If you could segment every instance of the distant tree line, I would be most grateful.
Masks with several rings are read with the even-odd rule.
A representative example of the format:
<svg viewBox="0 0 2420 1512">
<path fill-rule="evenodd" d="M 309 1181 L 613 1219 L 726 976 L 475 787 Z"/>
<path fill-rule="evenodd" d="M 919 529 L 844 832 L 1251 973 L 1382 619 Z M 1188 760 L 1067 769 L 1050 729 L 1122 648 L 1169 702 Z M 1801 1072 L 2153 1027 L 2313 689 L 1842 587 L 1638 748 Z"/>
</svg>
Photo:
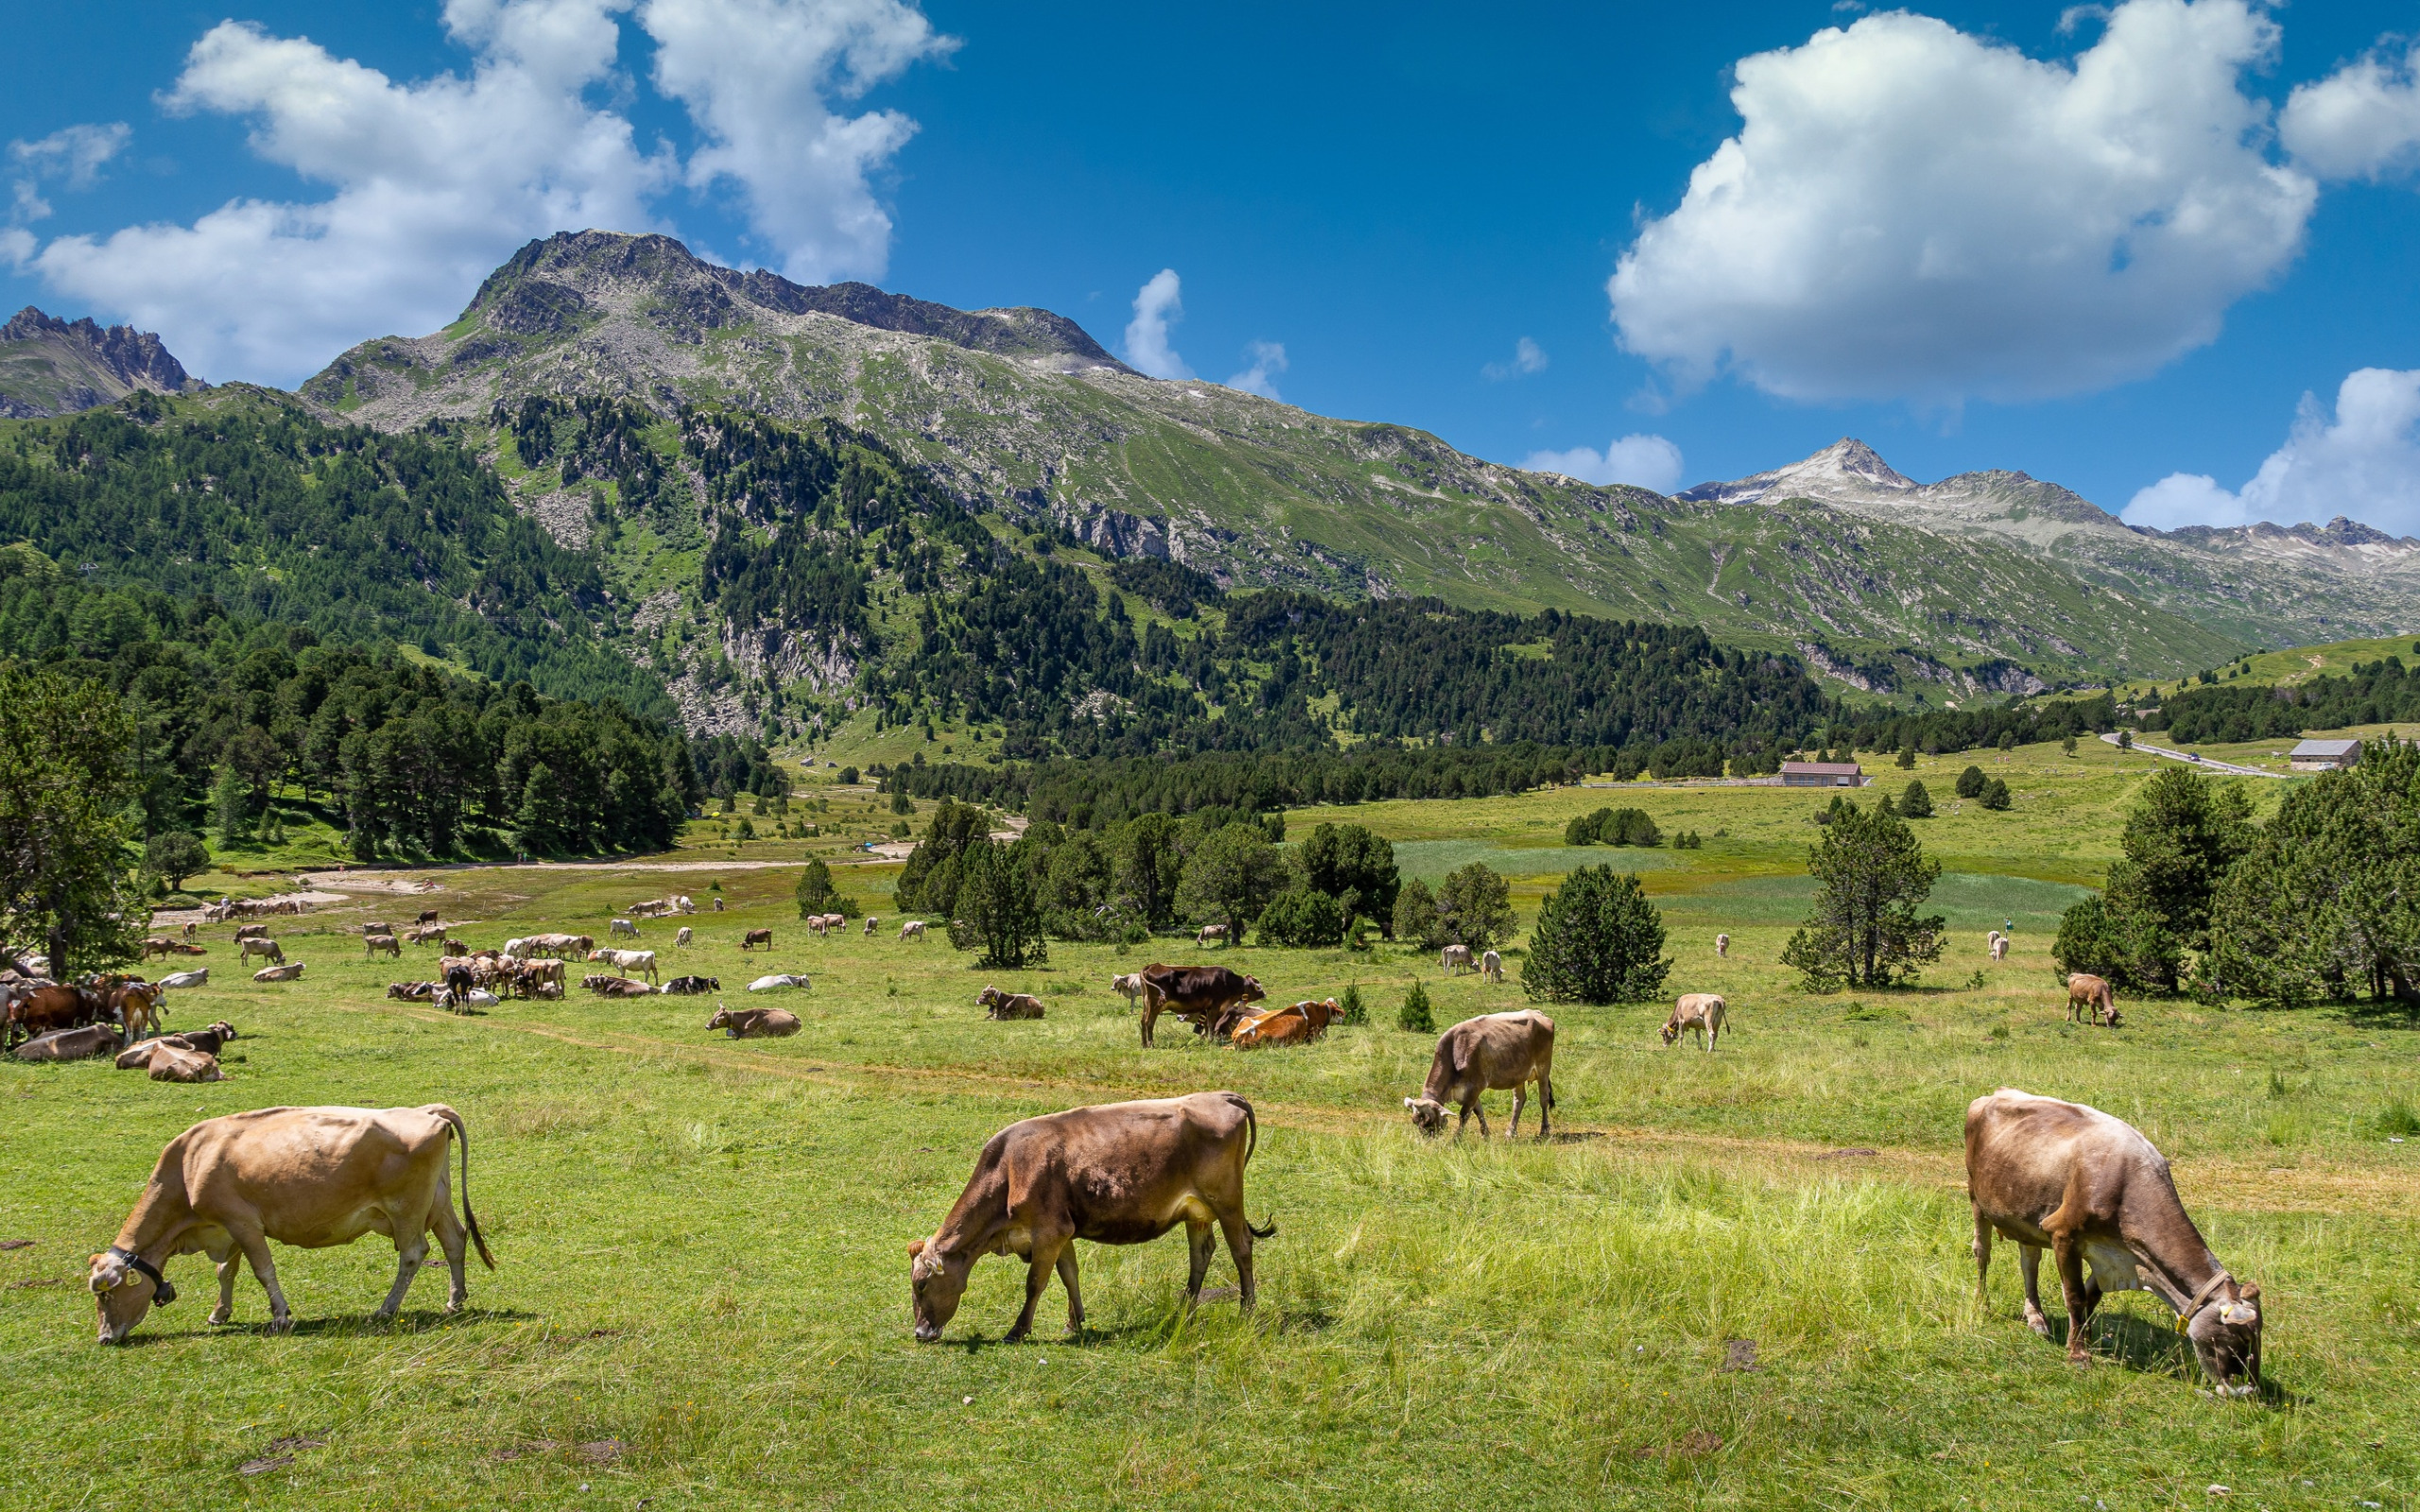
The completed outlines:
<svg viewBox="0 0 2420 1512">
<path fill-rule="evenodd" d="M 503 684 L 469 679 L 386 649 L 324 644 L 308 626 L 275 624 L 202 596 L 181 603 L 148 587 L 104 587 L 56 574 L 40 557 L 0 550 L 0 662 L 17 661 L 72 683 L 96 686 L 120 702 L 128 717 L 140 836 L 209 830 L 224 844 L 246 844 L 275 820 L 271 797 L 288 785 L 347 830 L 354 854 L 459 852 L 484 840 L 544 853 L 663 848 L 702 793 L 681 736 L 609 699 L 593 703 L 545 698 L 526 682 Z"/>
<path fill-rule="evenodd" d="M 2346 676 L 2318 676 L 2295 684 L 2193 686 L 2143 712 L 2139 722 L 2147 731 L 2165 731 L 2174 743 L 2234 742 L 2298 737 L 2307 730 L 2326 730 L 2420 719 L 2420 669 L 2407 670 L 2400 657 L 2389 656 L 2375 663 L 2356 664 Z"/>
</svg>

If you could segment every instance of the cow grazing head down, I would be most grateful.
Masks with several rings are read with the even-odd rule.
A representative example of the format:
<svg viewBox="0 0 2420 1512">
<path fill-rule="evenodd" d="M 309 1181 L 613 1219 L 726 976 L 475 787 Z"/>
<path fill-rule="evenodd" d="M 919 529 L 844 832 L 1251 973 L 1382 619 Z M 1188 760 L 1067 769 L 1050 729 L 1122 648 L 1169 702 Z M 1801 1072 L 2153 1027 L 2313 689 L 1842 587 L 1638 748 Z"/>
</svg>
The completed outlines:
<svg viewBox="0 0 2420 1512">
<path fill-rule="evenodd" d="M 163 1274 L 133 1254 L 113 1247 L 106 1253 L 92 1255 L 88 1285 L 95 1295 L 98 1318 L 98 1342 L 104 1345 L 121 1344 L 155 1305 L 164 1306 L 174 1301 L 177 1295 Z"/>
<path fill-rule="evenodd" d="M 2251 1396 L 2259 1389 L 2263 1322 L 2260 1307 L 2260 1290 L 2256 1283 L 2240 1283 L 2232 1301 L 2216 1297 L 2195 1313 L 2185 1330 L 2203 1369 L 2222 1394 Z"/>
<path fill-rule="evenodd" d="M 1415 1126 L 1424 1133 L 1432 1135 L 1441 1131 L 1448 1111 L 1447 1107 L 1435 1099 L 1424 1096 L 1404 1098 L 1404 1106 L 1410 1110 Z"/>
<path fill-rule="evenodd" d="M 912 1312 L 915 1336 L 921 1343 L 938 1340 L 959 1306 L 975 1257 L 968 1254 L 945 1255 L 925 1239 L 912 1240 L 907 1248 L 911 1260 Z"/>
</svg>

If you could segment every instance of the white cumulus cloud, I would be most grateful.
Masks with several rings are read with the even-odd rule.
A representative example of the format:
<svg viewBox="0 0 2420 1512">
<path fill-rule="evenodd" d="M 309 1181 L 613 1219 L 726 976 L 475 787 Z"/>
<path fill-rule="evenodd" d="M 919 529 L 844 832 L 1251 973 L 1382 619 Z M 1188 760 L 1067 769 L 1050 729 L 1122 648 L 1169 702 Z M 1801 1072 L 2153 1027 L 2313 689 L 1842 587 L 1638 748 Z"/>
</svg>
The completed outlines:
<svg viewBox="0 0 2420 1512">
<path fill-rule="evenodd" d="M 1247 353 L 1252 359 L 1249 367 L 1228 378 L 1224 387 L 1254 394 L 1273 401 L 1282 399 L 1273 382 L 1273 375 L 1288 370 L 1288 362 L 1285 348 L 1281 343 L 1256 340 L 1248 345 Z"/>
<path fill-rule="evenodd" d="M 1678 446 L 1658 434 L 1632 434 L 1610 442 L 1602 453 L 1584 446 L 1563 452 L 1544 451 L 1531 454 L 1520 464 L 1525 471 L 1559 473 L 1596 485 L 1626 484 L 1667 494 L 1680 482 L 1684 458 Z"/>
<path fill-rule="evenodd" d="M 708 141 L 685 165 L 691 186 L 706 190 L 726 180 L 738 186 L 753 233 L 776 252 L 786 276 L 814 284 L 850 274 L 878 274 L 886 261 L 893 224 L 869 181 L 913 134 L 916 124 L 894 110 L 850 115 L 831 112 L 826 97 L 854 98 L 924 59 L 946 56 L 959 43 L 938 35 L 923 13 L 895 0 L 644 0 L 638 20 L 657 44 L 653 77 L 660 91 L 683 101 Z"/>
<path fill-rule="evenodd" d="M 2317 396 L 2306 393 L 2286 443 L 2265 459 L 2256 475 L 2238 490 L 2228 490 L 2208 475 L 2175 473 L 2137 492 L 2122 513 L 2129 524 L 2168 528 L 2195 524 L 2233 525 L 2263 521 L 2283 524 L 2326 521 L 2342 515 L 2398 535 L 2420 534 L 2420 371 L 2371 368 L 2353 371 L 2340 385 L 2332 418 Z"/>
<path fill-rule="evenodd" d="M 2326 78 L 2296 87 L 2279 119 L 2281 140 L 2297 161 L 2324 179 L 2381 179 L 2420 167 L 2420 43 L 2414 43 L 2398 60 L 2379 51 L 2345 66 Z"/>
<path fill-rule="evenodd" d="M 1125 330 L 1125 361 L 1145 375 L 1165 379 L 1185 379 L 1195 376 L 1170 343 L 1170 326 L 1183 318 L 1180 276 L 1171 268 L 1164 268 L 1142 285 L 1133 301 L 1133 317 Z"/>
<path fill-rule="evenodd" d="M 1695 383 L 1725 368 L 1769 392 L 1799 399 L 1903 399 L 1925 404 L 2078 393 L 2145 374 L 2214 338 L 2230 303 L 2273 280 L 2297 254 L 2318 191 L 2308 174 L 2265 156 L 2268 108 L 2238 82 L 2275 53 L 2277 26 L 2245 0 L 2130 0 L 2112 10 L 2100 39 L 2070 64 L 2042 61 L 1926 17 L 1896 10 L 1819 32 L 1804 45 L 1741 59 L 1731 96 L 1744 125 L 1694 171 L 1680 207 L 1645 226 L 1607 285 L 1622 344 Z"/>
<path fill-rule="evenodd" d="M 1514 353 L 1510 361 L 1490 363 L 1483 367 L 1482 375 L 1491 381 L 1500 381 L 1516 376 L 1535 373 L 1543 370 L 1550 364 L 1547 355 L 1533 338 L 1523 336 L 1516 341 Z"/>
<path fill-rule="evenodd" d="M 599 102 L 629 94 L 616 61 L 631 0 L 445 0 L 443 26 L 473 56 L 469 72 L 407 81 L 241 21 L 221 23 L 198 40 L 164 104 L 173 112 L 206 112 L 249 118 L 252 151 L 331 191 L 317 200 L 233 199 L 189 225 L 153 224 L 12 249 L 55 290 L 160 333 L 190 368 L 214 377 L 291 383 L 368 335 L 431 331 L 453 318 L 488 272 L 526 240 L 565 230 L 669 231 L 654 203 L 683 185 L 737 184 L 751 227 L 786 268 L 817 276 L 880 275 L 891 228 L 868 183 L 913 126 L 890 112 L 838 116 L 824 100 L 852 95 L 947 45 L 892 0 L 647 0 L 637 19 L 656 43 L 660 87 L 688 109 L 704 143 L 685 165 L 668 145 L 642 147 L 624 107 Z"/>
</svg>

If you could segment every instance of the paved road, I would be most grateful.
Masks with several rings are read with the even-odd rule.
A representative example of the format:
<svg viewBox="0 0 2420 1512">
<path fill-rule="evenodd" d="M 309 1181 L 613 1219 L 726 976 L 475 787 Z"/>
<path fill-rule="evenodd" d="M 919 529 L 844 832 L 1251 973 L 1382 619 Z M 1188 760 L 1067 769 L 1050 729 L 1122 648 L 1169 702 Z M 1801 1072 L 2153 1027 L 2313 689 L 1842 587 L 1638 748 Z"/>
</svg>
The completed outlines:
<svg viewBox="0 0 2420 1512">
<path fill-rule="evenodd" d="M 2206 770 L 2226 774 L 2279 779 L 2291 775 L 2207 759 L 2193 754 L 2148 745 L 2137 740 L 2129 748 L 2135 751 L 2187 763 Z M 2114 746 L 2118 745 L 2119 737 L 2116 731 L 2100 735 L 2101 740 Z"/>
</svg>

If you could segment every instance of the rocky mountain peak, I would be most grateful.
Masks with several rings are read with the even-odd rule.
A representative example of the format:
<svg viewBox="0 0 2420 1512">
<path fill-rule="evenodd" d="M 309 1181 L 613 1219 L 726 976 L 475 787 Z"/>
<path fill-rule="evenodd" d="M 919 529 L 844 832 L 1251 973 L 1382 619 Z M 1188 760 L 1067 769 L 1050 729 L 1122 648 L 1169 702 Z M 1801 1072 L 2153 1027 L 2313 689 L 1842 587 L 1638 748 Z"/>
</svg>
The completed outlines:
<svg viewBox="0 0 2420 1512">
<path fill-rule="evenodd" d="M 752 321 L 766 313 L 829 315 L 867 327 L 934 338 L 970 350 L 1031 360 L 1063 371 L 1126 369 L 1075 322 L 1049 311 L 1024 307 L 968 311 L 889 292 L 859 281 L 810 287 L 763 269 L 742 271 L 708 263 L 673 237 L 588 230 L 532 240 L 489 276 L 465 312 L 515 337 L 536 336 L 575 330 L 591 312 L 637 300 L 652 307 L 659 323 L 691 335 Z"/>
<path fill-rule="evenodd" d="M 71 413 L 109 403 L 137 389 L 172 394 L 202 387 L 164 346 L 157 335 L 121 325 L 102 327 L 87 317 L 68 322 L 29 305 L 0 326 L 0 418 L 36 418 Z"/>
</svg>

